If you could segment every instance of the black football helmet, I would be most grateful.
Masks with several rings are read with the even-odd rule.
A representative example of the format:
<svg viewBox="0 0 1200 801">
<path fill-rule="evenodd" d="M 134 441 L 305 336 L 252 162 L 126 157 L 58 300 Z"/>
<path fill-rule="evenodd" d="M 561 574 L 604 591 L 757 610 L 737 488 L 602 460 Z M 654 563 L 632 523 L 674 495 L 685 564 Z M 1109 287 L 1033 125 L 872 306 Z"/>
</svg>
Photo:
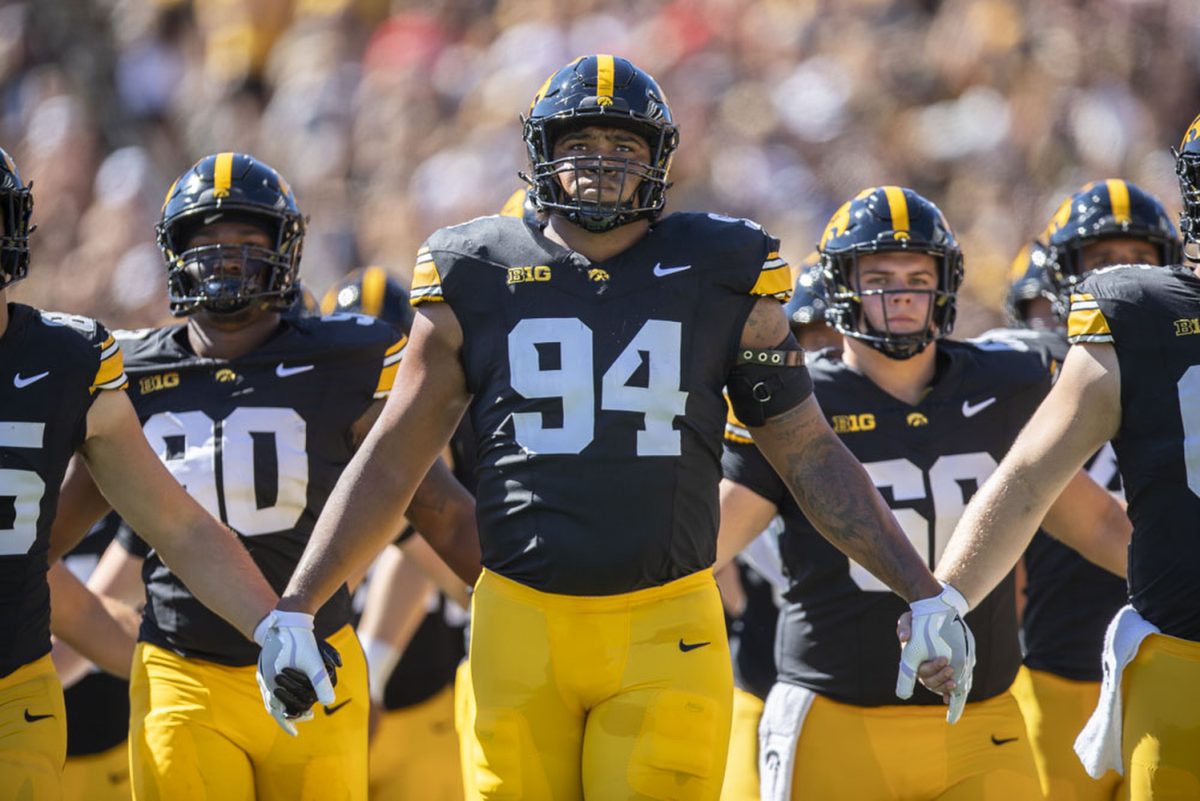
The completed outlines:
<svg viewBox="0 0 1200 801">
<path fill-rule="evenodd" d="M 1188 128 L 1178 148 L 1173 150 L 1176 157 L 1176 171 L 1179 182 L 1183 207 L 1180 214 L 1180 230 L 1186 243 L 1191 244 L 1200 244 L 1200 115 L 1198 115 Z"/>
<path fill-rule="evenodd" d="M 678 133 L 663 91 L 652 77 L 623 58 L 606 55 L 593 55 L 579 58 L 551 75 L 538 91 L 523 122 L 523 135 L 530 161 L 530 173 L 521 175 L 532 187 L 531 197 L 539 209 L 564 215 L 568 220 L 590 231 L 600 232 L 641 219 L 655 219 L 664 208 L 670 162 L 678 143 Z M 554 160 L 553 151 L 556 140 L 565 133 L 592 125 L 619 127 L 637 133 L 647 141 L 651 155 L 649 164 L 622 158 L 570 156 Z M 569 196 L 560 183 L 559 174 L 579 170 L 619 173 L 622 191 L 628 182 L 638 181 L 638 189 L 629 202 L 621 203 L 617 197 L 585 201 L 581 196 Z"/>
<path fill-rule="evenodd" d="M 907 359 L 923 351 L 929 343 L 952 332 L 956 316 L 956 294 L 964 275 L 962 252 L 953 232 L 939 208 L 912 189 L 895 186 L 882 186 L 864 190 L 835 213 L 826 227 L 818 247 L 828 306 L 826 314 L 830 324 L 843 335 L 859 339 L 894 359 Z M 938 266 L 938 287 L 932 290 L 864 290 L 858 283 L 856 266 L 859 256 L 890 251 L 925 253 L 933 257 Z M 872 295 L 923 293 L 931 295 L 927 323 L 919 332 L 904 334 L 873 328 L 862 313 L 862 297 Z"/>
<path fill-rule="evenodd" d="M 246 154 L 224 152 L 201 159 L 173 183 L 167 194 L 156 231 L 168 271 L 168 289 L 171 311 L 178 316 L 188 315 L 202 308 L 215 313 L 234 313 L 257 302 L 274 311 L 287 311 L 298 295 L 298 272 L 306 224 L 288 184 L 273 168 Z M 213 244 L 190 247 L 190 240 L 199 229 L 220 221 L 245 222 L 262 227 L 274 244 L 268 248 L 239 245 Z"/>
<path fill-rule="evenodd" d="M 1073 287 L 1083 278 L 1081 252 L 1084 246 L 1107 238 L 1126 237 L 1147 241 L 1158 249 L 1161 265 L 1175 264 L 1180 261 L 1182 246 L 1175 228 L 1160 201 L 1131 182 L 1120 179 L 1110 179 L 1089 183 L 1063 201 L 1041 237 L 1048 248 L 1048 268 L 1056 287 L 1061 307 L 1066 310 Z"/>
<path fill-rule="evenodd" d="M 791 327 L 824 322 L 826 318 L 827 303 L 819 253 L 813 252 L 802 262 L 790 300 L 784 306 Z"/>
<path fill-rule="evenodd" d="M 1029 309 L 1031 301 L 1041 297 L 1048 300 L 1055 315 L 1060 319 L 1065 319 L 1065 308 L 1061 303 L 1049 271 L 1047 248 L 1035 239 L 1020 249 L 1010 268 L 1010 282 L 1003 300 L 1003 307 L 1009 324 L 1015 327 L 1029 328 Z"/>
<path fill-rule="evenodd" d="M 0 213 L 3 217 L 3 230 L 0 236 L 0 290 L 26 277 L 28 272 L 30 258 L 28 238 L 32 230 L 30 224 L 33 202 L 31 191 L 32 184 L 24 184 L 14 162 L 7 152 L 0 147 Z"/>
<path fill-rule="evenodd" d="M 326 315 L 341 312 L 361 313 L 384 320 L 406 335 L 410 332 L 414 312 L 409 302 L 409 293 L 400 282 L 378 266 L 371 266 L 350 272 L 337 284 L 328 291 L 321 302 L 321 312 Z"/>
</svg>

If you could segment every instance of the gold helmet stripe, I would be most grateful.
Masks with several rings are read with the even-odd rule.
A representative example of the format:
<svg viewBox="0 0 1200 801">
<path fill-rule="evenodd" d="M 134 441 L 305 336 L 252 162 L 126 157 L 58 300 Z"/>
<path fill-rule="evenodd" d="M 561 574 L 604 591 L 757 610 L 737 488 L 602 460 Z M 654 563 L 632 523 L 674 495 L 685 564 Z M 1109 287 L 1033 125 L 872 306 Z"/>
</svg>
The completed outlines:
<svg viewBox="0 0 1200 801">
<path fill-rule="evenodd" d="M 387 276 L 383 268 L 376 266 L 369 266 L 364 272 L 361 282 L 361 303 L 363 313 L 373 317 L 379 316 L 383 306 Z"/>
<path fill-rule="evenodd" d="M 1026 243 L 1020 250 L 1012 262 L 1009 271 L 1009 276 L 1010 282 L 1014 282 L 1022 277 L 1025 273 L 1028 267 L 1030 259 L 1030 246 Z"/>
<path fill-rule="evenodd" d="M 167 191 L 166 196 L 163 203 L 162 210 L 165 210 L 166 207 L 173 194 L 178 182 L 177 178 L 170 186 Z"/>
<path fill-rule="evenodd" d="M 887 198 L 894 232 L 908 232 L 910 226 L 908 205 L 906 197 L 902 188 L 897 186 L 884 186 L 883 190 Z"/>
<path fill-rule="evenodd" d="M 613 94 L 614 86 L 614 56 L 606 54 L 596 55 L 597 63 L 597 96 L 611 98 Z"/>
<path fill-rule="evenodd" d="M 222 152 L 217 155 L 214 166 L 214 197 L 219 198 L 228 197 L 232 183 L 232 173 L 234 153 L 230 152 Z"/>
<path fill-rule="evenodd" d="M 1115 221 L 1119 223 L 1131 223 L 1129 190 L 1127 183 L 1120 179 L 1109 179 L 1105 182 L 1108 190 L 1109 197 L 1113 210 Z"/>
</svg>

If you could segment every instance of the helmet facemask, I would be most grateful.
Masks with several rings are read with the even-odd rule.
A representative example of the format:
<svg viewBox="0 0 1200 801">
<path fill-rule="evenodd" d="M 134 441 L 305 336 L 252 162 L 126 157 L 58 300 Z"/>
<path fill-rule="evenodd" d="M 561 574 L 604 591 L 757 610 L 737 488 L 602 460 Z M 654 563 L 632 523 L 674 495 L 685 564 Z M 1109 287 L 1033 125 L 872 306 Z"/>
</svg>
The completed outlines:
<svg viewBox="0 0 1200 801">
<path fill-rule="evenodd" d="M 286 311 L 293 305 L 299 292 L 298 273 L 303 227 L 298 215 L 283 215 L 282 221 L 250 212 L 240 214 L 222 215 L 224 219 L 249 223 L 267 232 L 274 246 L 265 247 L 248 244 L 211 243 L 194 246 L 188 245 L 197 229 L 198 215 L 191 215 L 159 227 L 159 243 L 168 260 L 168 292 L 172 314 L 180 317 L 202 309 L 215 314 L 232 314 L 257 305 L 273 311 Z"/>
<path fill-rule="evenodd" d="M 864 246 L 841 252 L 824 252 L 821 262 L 830 304 L 826 314 L 829 323 L 843 335 L 862 341 L 891 358 L 899 360 L 909 359 L 924 351 L 930 343 L 952 332 L 956 316 L 956 290 L 962 279 L 963 270 L 961 251 L 934 247 L 894 248 L 879 248 Z M 858 256 L 882 252 L 911 252 L 931 255 L 937 265 L 938 281 L 936 288 L 863 289 Z M 891 330 L 887 314 L 890 297 L 901 296 L 928 295 L 924 322 L 913 332 L 896 332 Z M 869 319 L 864 308 L 864 299 L 878 297 L 882 306 L 883 328 L 876 327 Z"/>
<path fill-rule="evenodd" d="M 25 278 L 28 273 L 30 258 L 28 239 L 31 229 L 30 224 L 33 202 L 30 185 L 18 188 L 6 186 L 0 187 L 0 216 L 3 224 L 0 239 L 0 290 Z"/>
<path fill-rule="evenodd" d="M 1176 173 L 1179 181 L 1182 203 L 1179 228 L 1184 244 L 1184 253 L 1190 261 L 1200 261 L 1200 152 L 1189 149 L 1185 151 L 1173 150 L 1176 157 Z"/>
<path fill-rule="evenodd" d="M 669 184 L 667 180 L 671 157 L 677 144 L 677 133 L 673 126 L 641 124 L 613 115 L 571 112 L 560 117 L 540 120 L 526 119 L 524 136 L 531 164 L 531 174 L 521 176 L 534 187 L 533 198 L 540 208 L 562 215 L 572 222 L 591 232 L 603 232 L 639 219 L 653 219 L 661 213 Z M 631 131 L 644 139 L 651 150 L 649 163 L 618 157 L 592 155 L 553 157 L 554 146 L 561 137 L 589 125 L 616 127 Z M 618 188 L 606 192 L 601 181 L 599 197 L 585 198 L 581 189 L 569 194 L 560 179 L 564 173 L 611 173 L 620 177 Z M 638 187 L 624 200 L 628 188 L 634 184 Z"/>
</svg>

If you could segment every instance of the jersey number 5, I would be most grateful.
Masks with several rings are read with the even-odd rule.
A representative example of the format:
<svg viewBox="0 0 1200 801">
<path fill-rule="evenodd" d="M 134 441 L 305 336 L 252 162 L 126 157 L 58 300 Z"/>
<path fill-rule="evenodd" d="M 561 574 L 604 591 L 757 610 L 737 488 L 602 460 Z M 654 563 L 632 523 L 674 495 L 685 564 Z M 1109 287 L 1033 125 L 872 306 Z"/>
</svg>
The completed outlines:
<svg viewBox="0 0 1200 801">
<path fill-rule="evenodd" d="M 28 552 L 35 542 L 41 502 L 46 488 L 43 479 L 34 471 L 10 468 L 0 469 L 0 498 L 11 498 L 13 511 L 11 521 L 6 525 L 0 521 L 0 556 L 22 555 Z M 40 449 L 44 446 L 45 423 L 22 422 L 0 422 L 0 448 Z"/>
<path fill-rule="evenodd" d="M 595 437 L 596 382 L 594 376 L 593 335 L 591 329 L 577 318 L 533 318 L 521 320 L 507 336 L 511 387 L 527 399 L 560 399 L 562 406 L 562 427 L 548 427 L 542 412 L 521 412 L 513 414 L 516 440 L 527 451 L 536 454 L 579 454 Z M 643 413 L 644 425 L 637 435 L 637 456 L 677 456 L 681 454 L 680 432 L 673 428 L 674 418 L 684 413 L 688 394 L 681 390 L 681 325 L 678 321 L 648 320 L 607 370 L 600 383 L 600 410 Z M 645 386 L 630 386 L 629 381 L 642 366 L 644 357 L 648 368 Z M 550 361 L 543 348 L 548 345 L 557 350 L 556 366 L 545 366 L 544 361 Z"/>
</svg>

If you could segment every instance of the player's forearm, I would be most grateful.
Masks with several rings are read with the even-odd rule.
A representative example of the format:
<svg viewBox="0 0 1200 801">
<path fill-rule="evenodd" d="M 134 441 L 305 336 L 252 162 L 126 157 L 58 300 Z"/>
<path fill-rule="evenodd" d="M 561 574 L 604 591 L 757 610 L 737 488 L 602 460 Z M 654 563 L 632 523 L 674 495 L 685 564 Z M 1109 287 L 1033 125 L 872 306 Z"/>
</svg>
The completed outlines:
<svg viewBox="0 0 1200 801">
<path fill-rule="evenodd" d="M 1094 563 L 1120 577 L 1125 577 L 1127 572 L 1127 553 L 1133 527 L 1127 516 L 1123 504 L 1097 483 L 1084 471 L 1079 471 L 1050 508 L 1041 525 L 1049 533 Z"/>
<path fill-rule="evenodd" d="M 398 652 L 403 653 L 426 613 L 426 604 L 434 584 L 414 561 L 389 548 L 382 553 L 372 576 L 366 604 L 358 628 L 359 638 L 365 642 L 370 639 L 382 642 Z"/>
<path fill-rule="evenodd" d="M 405 513 L 421 476 L 414 471 L 428 466 L 417 466 L 394 457 L 398 446 L 395 435 L 382 436 L 376 427 L 343 472 L 334 490 L 324 507 L 304 552 L 281 599 L 280 609 L 313 613 L 357 570 L 368 564 L 392 539 L 404 525 Z"/>
<path fill-rule="evenodd" d="M 480 573 L 481 554 L 476 523 L 474 500 L 455 478 L 443 462 L 436 460 L 419 486 L 407 511 L 407 517 L 440 559 L 448 565 L 465 585 L 472 586 Z"/>
<path fill-rule="evenodd" d="M 863 467 L 825 423 L 814 400 L 810 399 L 789 412 L 769 420 L 761 433 L 754 432 L 755 441 L 788 487 L 809 520 L 833 545 L 873 574 L 904 599 L 910 601 L 937 595 L 941 589 L 928 567 L 910 544 Z"/>
<path fill-rule="evenodd" d="M 235 534 L 196 506 L 196 512 L 178 527 L 174 536 L 147 538 L 167 567 L 183 581 L 191 593 L 207 607 L 235 627 L 248 639 L 252 639 L 255 627 L 277 603 L 278 597 Z"/>
<path fill-rule="evenodd" d="M 937 577 L 958 589 L 973 608 L 1008 574 L 1029 544 L 1049 504 L 1038 490 L 1035 479 L 1006 460 L 972 497 L 947 545 L 935 572 Z"/>
<path fill-rule="evenodd" d="M 52 597 L 52 611 L 51 626 L 53 633 L 76 652 L 109 673 L 122 678 L 129 677 L 136 640 L 137 618 L 133 610 L 122 607 L 118 601 L 106 606 L 99 597 L 89 591 L 59 562 L 51 568 L 48 576 Z M 66 662 L 70 661 L 65 653 L 59 656 Z"/>
</svg>

